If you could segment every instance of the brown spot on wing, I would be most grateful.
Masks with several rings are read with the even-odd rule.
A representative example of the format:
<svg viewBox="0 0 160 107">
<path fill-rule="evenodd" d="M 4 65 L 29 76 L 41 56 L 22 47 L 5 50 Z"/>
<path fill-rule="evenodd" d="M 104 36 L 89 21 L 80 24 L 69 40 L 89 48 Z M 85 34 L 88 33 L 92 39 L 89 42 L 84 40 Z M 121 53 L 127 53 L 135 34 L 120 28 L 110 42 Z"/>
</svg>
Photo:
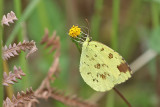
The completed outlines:
<svg viewBox="0 0 160 107">
<path fill-rule="evenodd" d="M 103 49 L 102 47 L 100 51 L 104 51 L 104 47 Z"/>
<path fill-rule="evenodd" d="M 113 58 L 113 54 L 109 53 L 109 57 L 108 55 L 109 59 Z"/>
<path fill-rule="evenodd" d="M 106 79 L 106 76 L 102 74 L 99 76 L 103 79 Z"/>
<path fill-rule="evenodd" d="M 118 68 L 120 72 L 122 72 L 126 73 L 128 71 L 132 72 L 131 71 L 131 70 L 127 63 L 123 62 L 125 63 L 122 63 L 116 67 Z"/>
<path fill-rule="evenodd" d="M 95 77 L 93 80 L 94 83 L 94 81 L 98 82 L 98 81 Z"/>
<path fill-rule="evenodd" d="M 100 69 L 100 64 L 97 64 L 97 69 Z"/>
<path fill-rule="evenodd" d="M 104 74 L 97 73 L 97 78 L 102 78 L 104 81 L 106 78 L 106 72 L 104 72 Z"/>
<path fill-rule="evenodd" d="M 99 63 L 93 66 L 96 67 L 94 68 L 100 69 L 100 64 Z"/>
</svg>

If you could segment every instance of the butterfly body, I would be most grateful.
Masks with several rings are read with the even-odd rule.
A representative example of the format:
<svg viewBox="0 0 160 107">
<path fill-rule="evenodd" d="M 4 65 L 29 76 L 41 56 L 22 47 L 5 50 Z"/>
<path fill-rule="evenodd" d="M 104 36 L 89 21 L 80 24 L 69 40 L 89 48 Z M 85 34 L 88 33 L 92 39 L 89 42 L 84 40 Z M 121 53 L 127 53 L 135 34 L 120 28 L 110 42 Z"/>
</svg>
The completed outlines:
<svg viewBox="0 0 160 107">
<path fill-rule="evenodd" d="M 111 89 L 117 84 L 119 84 L 127 80 L 131 77 L 131 70 L 125 60 L 116 52 L 107 46 L 103 44 L 96 41 L 90 41 L 89 37 L 88 36 L 84 42 L 83 41 L 82 47 L 82 51 L 80 61 L 80 72 L 82 77 L 87 84 L 94 89 L 94 90 L 103 92 Z"/>
</svg>

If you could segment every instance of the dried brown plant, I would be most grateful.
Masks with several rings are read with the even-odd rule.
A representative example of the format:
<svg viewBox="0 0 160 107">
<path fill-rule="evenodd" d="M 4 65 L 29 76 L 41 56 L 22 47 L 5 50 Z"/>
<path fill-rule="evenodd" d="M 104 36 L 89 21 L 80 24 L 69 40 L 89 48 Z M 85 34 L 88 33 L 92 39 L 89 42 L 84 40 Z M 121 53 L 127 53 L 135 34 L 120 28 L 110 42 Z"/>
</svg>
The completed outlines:
<svg viewBox="0 0 160 107">
<path fill-rule="evenodd" d="M 75 96 L 69 95 L 67 96 L 63 93 L 65 92 L 60 92 L 60 91 L 56 89 L 51 87 L 50 85 L 50 81 L 49 78 L 45 78 L 40 86 L 35 92 L 35 97 L 41 99 L 43 99 L 47 100 L 48 98 L 52 98 L 65 104 L 69 106 L 80 107 L 96 107 L 96 104 L 93 104 L 91 103 L 80 99 L 74 95 Z"/>
<path fill-rule="evenodd" d="M 26 55 L 26 59 L 30 54 L 34 53 L 37 49 L 37 48 L 34 41 L 33 40 L 29 42 L 30 41 L 25 41 L 24 39 L 23 43 L 19 42 L 16 46 L 15 42 L 13 45 L 10 44 L 8 49 L 6 45 L 3 47 L 3 52 L 2 57 L 4 60 L 8 60 L 10 58 L 16 56 L 14 55 L 19 55 L 17 54 L 21 52 L 22 49 L 24 51 L 29 50 L 28 54 Z"/>
<path fill-rule="evenodd" d="M 54 76 L 57 74 L 59 66 L 60 47 L 60 41 L 58 36 L 56 36 L 56 32 L 55 31 L 50 39 L 48 35 L 48 30 L 46 30 L 45 35 L 41 43 L 44 44 L 45 42 L 47 48 L 52 46 L 52 48 L 50 52 L 55 51 L 53 63 L 52 64 L 48 71 L 48 73 L 44 80 L 42 82 L 38 89 L 34 92 L 33 93 L 32 89 L 28 90 L 28 88 L 25 94 L 22 90 L 22 92 L 17 94 L 17 98 L 14 96 L 13 95 L 12 101 L 7 97 L 3 104 L 4 107 L 31 107 L 37 103 L 38 103 L 38 100 L 36 99 L 43 99 L 47 100 L 48 98 L 52 98 L 65 104 L 69 106 L 84 107 L 95 107 L 96 105 L 86 101 L 82 100 L 81 101 L 78 97 L 72 96 L 67 96 L 63 93 L 65 92 L 61 92 L 54 88 L 50 86 L 51 80 L 53 83 L 56 78 L 52 76 Z M 10 56 L 14 56 L 13 54 L 18 53 L 20 50 L 25 50 L 26 48 L 30 50 L 26 45 L 26 42 L 23 43 L 25 44 L 23 47 L 22 44 L 21 44 L 10 46 L 9 45 L 9 49 L 5 48 L 2 50 L 8 51 L 4 54 L 8 54 L 5 58 L 10 58 Z M 10 74 L 8 77 L 6 73 L 4 73 L 4 85 L 9 85 L 7 84 L 12 83 L 13 85 L 13 81 L 17 82 L 16 81 L 17 76 L 19 79 L 21 76 L 21 72 L 19 75 L 10 77 L 11 74 L 13 75 L 14 73 L 10 73 Z M 20 68 L 19 70 L 21 71 L 23 71 Z M 19 69 L 15 68 L 15 70 L 17 70 Z M 18 73 L 17 71 L 15 72 Z M 32 49 L 31 47 L 31 51 Z M 12 54 L 10 54 L 11 52 Z M 34 44 L 35 46 L 35 43 Z"/>
<path fill-rule="evenodd" d="M 96 107 L 96 104 L 93 104 L 89 102 L 85 101 L 79 99 L 78 97 L 69 95 L 67 96 L 63 93 L 65 92 L 61 92 L 56 89 L 51 87 L 50 84 L 50 79 L 48 75 L 42 82 L 38 89 L 36 90 L 34 94 L 36 98 L 40 99 L 44 99 L 47 100 L 48 98 L 52 98 L 65 104 L 69 106 L 84 107 Z M 27 103 L 30 105 L 34 104 L 34 102 L 29 102 L 31 103 Z M 54 66 L 54 67 L 58 67 L 56 63 L 55 61 Z M 57 69 L 55 68 L 54 68 L 55 70 Z M 53 72 L 56 73 L 56 71 Z"/>
<path fill-rule="evenodd" d="M 48 29 L 46 29 L 45 32 L 44 36 L 41 42 L 41 44 L 46 44 L 46 47 L 45 48 L 51 47 L 53 48 L 49 51 L 52 52 L 56 50 L 56 54 L 53 56 L 59 56 L 60 54 L 60 40 L 59 36 L 56 35 L 56 31 L 55 30 L 50 38 L 49 37 Z"/>
<path fill-rule="evenodd" d="M 9 84 L 14 84 L 14 82 L 17 82 L 16 78 L 19 79 L 21 79 L 21 76 L 25 76 L 25 74 L 20 67 L 18 68 L 15 66 L 14 65 L 13 72 L 11 70 L 7 76 L 7 74 L 5 71 L 3 74 L 3 85 L 5 86 L 9 86 Z"/>
<path fill-rule="evenodd" d="M 65 97 L 64 92 L 59 92 L 53 89 L 52 92 L 51 98 L 55 99 L 62 102 L 63 103 L 70 106 L 77 107 L 95 107 L 98 105 L 85 101 L 80 99 L 74 95 L 75 96 L 66 96 Z"/>
<path fill-rule="evenodd" d="M 60 42 L 58 37 L 57 37 L 55 32 L 54 32 L 52 37 L 50 38 L 52 39 L 49 39 L 48 32 L 48 30 L 46 30 L 45 35 L 41 43 L 43 44 L 45 43 L 47 44 L 46 47 L 52 46 L 53 47 L 51 51 L 56 51 L 54 56 L 54 60 L 53 63 L 48 72 L 48 74 L 45 79 L 44 79 L 39 87 L 35 92 L 34 94 L 36 98 L 40 99 L 44 99 L 47 100 L 48 98 L 52 98 L 65 104 L 69 106 L 84 107 L 94 107 L 97 105 L 93 104 L 92 104 L 88 102 L 81 100 L 78 98 L 74 96 L 67 96 L 62 92 L 58 91 L 50 86 L 51 79 L 53 83 L 54 81 L 56 79 L 51 77 L 56 74 L 58 70 L 59 64 L 60 48 Z M 28 103 L 29 107 L 34 104 L 34 101 Z"/>
<path fill-rule="evenodd" d="M 58 75 L 58 72 L 56 72 L 56 74 L 53 72 L 57 71 L 58 67 L 56 66 L 59 66 L 59 62 L 60 50 L 60 40 L 59 36 L 56 35 L 56 31 L 55 30 L 50 38 L 49 39 L 49 34 L 48 29 L 45 29 L 45 33 L 43 38 L 41 42 L 41 44 L 46 44 L 45 48 L 47 48 L 52 47 L 50 51 L 51 52 L 55 51 L 54 58 L 53 62 L 49 70 L 48 75 L 49 78 L 52 79 L 52 76 L 53 74 Z"/>
<path fill-rule="evenodd" d="M 1 22 L 1 25 L 5 25 L 9 26 L 9 23 L 15 23 L 12 21 L 17 20 L 18 20 L 14 12 L 12 10 L 11 12 L 7 14 L 7 16 L 4 15 Z"/>
<path fill-rule="evenodd" d="M 29 89 L 28 90 L 27 88 L 26 93 L 22 91 L 21 90 L 21 95 L 18 91 L 17 96 L 16 98 L 13 94 L 12 101 L 7 97 L 5 101 L 3 101 L 3 107 L 17 107 L 22 104 L 26 104 L 25 103 L 30 101 L 31 100 L 35 98 L 34 96 L 34 92 L 33 92 L 32 88 Z"/>
</svg>

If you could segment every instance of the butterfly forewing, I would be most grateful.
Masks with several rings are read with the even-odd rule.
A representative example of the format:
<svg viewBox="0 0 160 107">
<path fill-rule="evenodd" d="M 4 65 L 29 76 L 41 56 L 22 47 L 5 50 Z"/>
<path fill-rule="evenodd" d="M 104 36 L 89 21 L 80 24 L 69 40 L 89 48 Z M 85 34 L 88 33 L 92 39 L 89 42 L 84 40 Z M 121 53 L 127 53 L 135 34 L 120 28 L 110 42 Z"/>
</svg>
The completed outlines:
<svg viewBox="0 0 160 107">
<path fill-rule="evenodd" d="M 99 68 L 99 60 L 95 59 L 93 59 L 94 55 L 93 53 L 96 53 L 87 49 L 85 50 L 82 49 L 82 52 L 80 62 L 80 72 L 82 77 L 87 84 L 97 91 L 102 91 L 109 90 L 115 85 L 112 82 L 113 78 L 109 78 L 103 77 L 106 75 L 104 74 L 102 75 L 103 71 L 101 69 L 103 68 Z M 101 79 L 102 76 L 104 79 Z M 93 60 L 95 61 L 92 61 Z"/>
<path fill-rule="evenodd" d="M 113 88 L 115 84 L 117 84 L 121 83 L 125 81 L 130 77 L 131 77 L 130 73 L 131 71 L 128 65 L 122 57 L 116 52 L 110 48 L 105 45 L 95 41 L 87 42 L 88 41 L 84 41 L 88 43 L 84 43 L 82 47 L 82 52 L 80 62 L 80 71 L 81 75 L 86 83 L 90 86 L 97 91 L 104 91 L 109 90 Z"/>
</svg>

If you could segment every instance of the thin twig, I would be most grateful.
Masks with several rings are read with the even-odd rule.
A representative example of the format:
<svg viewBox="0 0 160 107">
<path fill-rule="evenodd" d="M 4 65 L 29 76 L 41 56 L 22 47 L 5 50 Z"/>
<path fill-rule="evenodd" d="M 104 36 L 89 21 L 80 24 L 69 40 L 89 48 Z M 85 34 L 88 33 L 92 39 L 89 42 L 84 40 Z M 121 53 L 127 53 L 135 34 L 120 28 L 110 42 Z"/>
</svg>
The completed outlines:
<svg viewBox="0 0 160 107">
<path fill-rule="evenodd" d="M 145 52 L 139 57 L 134 61 L 130 64 L 132 65 L 130 65 L 133 72 L 134 73 L 144 66 L 146 64 L 151 60 L 157 56 L 158 54 L 153 50 L 150 49 Z"/>
<path fill-rule="evenodd" d="M 119 89 L 113 88 L 116 93 L 123 99 L 128 106 L 129 107 L 133 107 L 131 105 L 127 100 L 118 90 Z"/>
</svg>

